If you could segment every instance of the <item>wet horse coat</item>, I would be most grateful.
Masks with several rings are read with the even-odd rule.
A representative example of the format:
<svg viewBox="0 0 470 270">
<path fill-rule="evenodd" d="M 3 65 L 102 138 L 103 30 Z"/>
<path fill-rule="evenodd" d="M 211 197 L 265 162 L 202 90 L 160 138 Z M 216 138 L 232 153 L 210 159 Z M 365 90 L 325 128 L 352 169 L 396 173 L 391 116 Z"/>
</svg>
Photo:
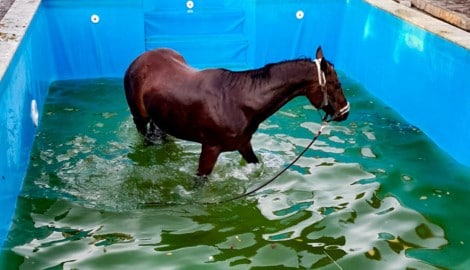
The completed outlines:
<svg viewBox="0 0 470 270">
<path fill-rule="evenodd" d="M 244 159 L 249 163 L 258 162 L 250 141 L 259 124 L 296 96 L 306 95 L 314 107 L 323 109 L 327 114 L 335 115 L 334 120 L 339 121 L 346 119 L 349 111 L 349 106 L 343 94 L 339 81 L 333 68 L 323 57 L 320 47 L 317 51 L 317 62 L 307 59 L 288 61 L 268 65 L 260 69 L 237 72 L 221 69 L 196 70 L 189 66 L 181 55 L 171 49 L 160 49 L 146 52 L 137 58 L 129 67 L 125 75 L 124 82 L 127 101 L 136 127 L 141 134 L 146 135 L 149 131 L 149 126 L 155 125 L 161 130 L 178 138 L 201 143 L 202 147 L 199 161 L 198 176 L 204 176 L 210 174 L 221 152 L 238 150 Z"/>
</svg>

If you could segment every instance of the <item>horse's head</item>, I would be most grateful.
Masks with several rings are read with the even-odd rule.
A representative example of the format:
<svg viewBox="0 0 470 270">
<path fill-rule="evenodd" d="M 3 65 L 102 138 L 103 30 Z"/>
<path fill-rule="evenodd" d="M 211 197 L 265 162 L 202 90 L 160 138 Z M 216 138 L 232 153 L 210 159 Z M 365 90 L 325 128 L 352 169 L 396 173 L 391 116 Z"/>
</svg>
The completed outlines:
<svg viewBox="0 0 470 270">
<path fill-rule="evenodd" d="M 318 77 L 318 81 L 313 88 L 307 92 L 307 97 L 316 108 L 321 109 L 326 113 L 324 120 L 327 120 L 328 116 L 331 118 L 327 121 L 342 121 L 348 118 L 350 106 L 345 97 L 339 80 L 333 65 L 324 58 L 321 47 L 318 47 L 316 54 L 316 58 L 314 62 L 316 66 L 316 70 Z"/>
</svg>

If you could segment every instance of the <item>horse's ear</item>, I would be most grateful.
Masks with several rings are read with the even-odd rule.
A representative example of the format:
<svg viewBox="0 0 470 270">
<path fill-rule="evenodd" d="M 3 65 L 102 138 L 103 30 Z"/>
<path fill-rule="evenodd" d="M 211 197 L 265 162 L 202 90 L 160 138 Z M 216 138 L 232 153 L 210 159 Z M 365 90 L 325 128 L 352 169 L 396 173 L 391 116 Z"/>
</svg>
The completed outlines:
<svg viewBox="0 0 470 270">
<path fill-rule="evenodd" d="M 324 58 L 323 52 L 321 46 L 319 46 L 316 51 L 316 59 L 320 59 Z"/>
<path fill-rule="evenodd" d="M 327 72 L 328 66 L 328 62 L 325 60 L 321 46 L 320 45 L 317 49 L 316 54 L 316 59 L 319 59 L 320 61 L 320 67 L 323 72 Z"/>
<path fill-rule="evenodd" d="M 328 68 L 328 64 L 327 60 L 325 60 L 324 56 L 322 59 L 321 57 L 320 66 L 320 67 L 323 72 L 327 72 Z"/>
</svg>

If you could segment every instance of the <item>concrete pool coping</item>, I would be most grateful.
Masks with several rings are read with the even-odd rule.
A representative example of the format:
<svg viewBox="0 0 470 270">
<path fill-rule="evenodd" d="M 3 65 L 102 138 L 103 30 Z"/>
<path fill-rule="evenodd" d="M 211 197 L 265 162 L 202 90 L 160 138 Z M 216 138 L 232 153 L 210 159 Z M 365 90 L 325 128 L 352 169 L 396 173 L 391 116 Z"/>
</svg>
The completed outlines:
<svg viewBox="0 0 470 270">
<path fill-rule="evenodd" d="M 430 14 L 431 15 L 456 26 L 470 32 L 470 3 L 466 0 L 411 0 L 412 5 L 418 9 Z"/>
<path fill-rule="evenodd" d="M 2 80 L 7 69 L 25 34 L 28 27 L 31 22 L 38 7 L 41 1 L 39 0 L 15 0 L 13 3 L 9 2 L 2 3 L 2 5 L 11 4 L 8 10 L 0 21 L 0 81 Z"/>
<path fill-rule="evenodd" d="M 390 13 L 410 23 L 442 37 L 469 50 L 470 50 L 470 33 L 457 27 L 422 12 L 422 11 L 411 8 L 393 1 L 375 0 L 363 0 L 374 6 Z"/>
</svg>

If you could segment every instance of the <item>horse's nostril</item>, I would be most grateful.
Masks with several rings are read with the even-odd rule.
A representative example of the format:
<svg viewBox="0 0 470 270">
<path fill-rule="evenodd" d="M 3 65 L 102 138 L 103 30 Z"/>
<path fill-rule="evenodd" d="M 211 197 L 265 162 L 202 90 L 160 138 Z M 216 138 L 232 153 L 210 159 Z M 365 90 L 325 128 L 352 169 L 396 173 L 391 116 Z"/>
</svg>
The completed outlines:
<svg viewBox="0 0 470 270">
<path fill-rule="evenodd" d="M 347 119 L 349 115 L 349 111 L 345 113 L 336 118 L 337 121 L 343 121 Z"/>
</svg>

